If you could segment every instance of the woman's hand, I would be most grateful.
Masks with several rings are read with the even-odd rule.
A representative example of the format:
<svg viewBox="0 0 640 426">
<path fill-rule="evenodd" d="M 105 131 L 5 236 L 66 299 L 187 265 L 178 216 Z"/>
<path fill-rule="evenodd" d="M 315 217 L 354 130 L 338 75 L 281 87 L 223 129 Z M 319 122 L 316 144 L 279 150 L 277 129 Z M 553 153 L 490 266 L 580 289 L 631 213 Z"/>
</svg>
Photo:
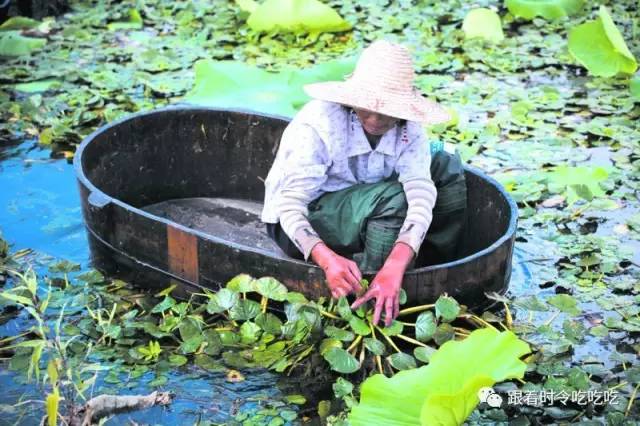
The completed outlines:
<svg viewBox="0 0 640 426">
<path fill-rule="evenodd" d="M 362 289 L 360 283 L 362 276 L 357 264 L 353 261 L 343 257 L 334 252 L 327 246 L 323 243 L 318 243 L 313 248 L 311 252 L 311 259 L 322 268 L 325 273 L 326 279 L 333 298 L 338 298 L 352 293 L 359 293 Z"/>
<path fill-rule="evenodd" d="M 352 304 L 351 308 L 356 309 L 361 305 L 374 298 L 376 299 L 373 317 L 373 324 L 378 325 L 383 307 L 385 314 L 385 326 L 390 326 L 393 320 L 397 317 L 399 310 L 399 299 L 403 276 L 406 269 L 413 257 L 414 253 L 411 247 L 403 243 L 396 243 L 383 266 L 376 275 L 366 293 Z"/>
</svg>

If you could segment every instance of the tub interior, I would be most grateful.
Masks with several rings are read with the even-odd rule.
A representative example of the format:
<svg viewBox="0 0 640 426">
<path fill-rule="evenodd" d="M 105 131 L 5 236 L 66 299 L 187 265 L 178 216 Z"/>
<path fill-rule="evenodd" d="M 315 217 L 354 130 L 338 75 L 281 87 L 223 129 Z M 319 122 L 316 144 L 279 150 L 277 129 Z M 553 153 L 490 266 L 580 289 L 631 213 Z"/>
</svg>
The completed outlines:
<svg viewBox="0 0 640 426">
<path fill-rule="evenodd" d="M 279 140 L 287 124 L 286 120 L 239 112 L 219 111 L 207 109 L 178 109 L 158 111 L 123 121 L 100 132 L 84 148 L 81 165 L 86 178 L 99 190 L 132 206 L 237 244 L 281 253 L 275 244 L 269 239 L 259 218 L 264 195 L 264 182 L 276 152 Z M 467 171 L 468 214 L 464 235 L 457 258 L 465 257 L 491 245 L 507 231 L 510 217 L 509 203 L 499 190 L 473 172 Z M 416 268 L 433 263 L 428 253 L 421 253 Z"/>
</svg>

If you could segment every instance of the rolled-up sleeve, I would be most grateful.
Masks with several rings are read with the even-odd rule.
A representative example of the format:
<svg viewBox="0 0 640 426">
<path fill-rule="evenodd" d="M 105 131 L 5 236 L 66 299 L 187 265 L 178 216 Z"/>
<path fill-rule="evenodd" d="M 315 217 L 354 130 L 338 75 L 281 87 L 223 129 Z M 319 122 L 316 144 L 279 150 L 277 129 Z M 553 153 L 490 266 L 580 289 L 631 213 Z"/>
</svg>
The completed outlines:
<svg viewBox="0 0 640 426">
<path fill-rule="evenodd" d="M 322 194 L 320 189 L 327 178 L 327 170 L 330 162 L 327 149 L 323 142 L 314 129 L 308 125 L 294 121 L 286 129 L 281 140 L 281 149 L 284 156 L 279 163 L 284 166 L 280 195 L 277 207 L 280 223 L 284 231 L 304 255 L 305 261 L 309 258 L 312 248 L 321 240 L 308 221 L 308 204 Z"/>
<path fill-rule="evenodd" d="M 417 254 L 432 220 L 432 211 L 435 204 L 437 193 L 436 188 L 431 178 L 430 169 L 430 154 L 426 138 L 421 134 L 416 134 L 401 153 L 398 158 L 395 169 L 398 174 L 398 179 L 403 186 L 408 206 L 407 215 L 397 238 L 396 242 L 402 242 L 409 245 Z"/>
</svg>

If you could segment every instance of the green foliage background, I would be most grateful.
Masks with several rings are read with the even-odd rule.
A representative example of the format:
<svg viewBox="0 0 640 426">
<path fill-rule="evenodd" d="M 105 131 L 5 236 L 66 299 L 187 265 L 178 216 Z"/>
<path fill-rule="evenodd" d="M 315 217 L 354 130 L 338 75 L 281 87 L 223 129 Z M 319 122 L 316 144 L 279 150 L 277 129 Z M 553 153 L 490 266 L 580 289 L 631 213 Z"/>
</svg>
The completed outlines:
<svg viewBox="0 0 640 426">
<path fill-rule="evenodd" d="M 454 122 L 428 129 L 430 137 L 454 144 L 470 164 L 481 168 L 504 184 L 519 204 L 518 262 L 524 262 L 535 272 L 531 288 L 514 288 L 504 301 L 515 311 L 514 330 L 540 349 L 525 375 L 526 385 L 509 384 L 505 389 L 575 391 L 596 388 L 616 389 L 621 392 L 620 405 L 588 408 L 573 406 L 522 407 L 518 414 L 558 422 L 579 419 L 611 424 L 629 424 L 638 413 L 637 395 L 639 379 L 640 285 L 639 263 L 640 217 L 638 213 L 640 183 L 639 104 L 638 76 L 593 77 L 569 54 L 568 41 L 570 29 L 597 18 L 600 5 L 605 5 L 633 56 L 640 57 L 639 18 L 637 0 L 589 2 L 569 18 L 525 20 L 511 15 L 502 1 L 387 1 L 327 1 L 353 27 L 352 31 L 319 35 L 255 33 L 246 24 L 247 15 L 233 1 L 112 1 L 72 1 L 73 12 L 22 32 L 47 43 L 28 56 L 4 57 L 0 63 L 0 142 L 35 138 L 52 148 L 53 155 L 72 156 L 78 142 L 97 127 L 130 113 L 182 101 L 194 84 L 194 63 L 199 60 L 236 60 L 274 72 L 293 67 L 306 68 L 329 60 L 353 56 L 371 41 L 384 37 L 404 43 L 413 51 L 420 90 L 449 107 L 456 115 Z M 495 43 L 465 38 L 461 22 L 474 7 L 490 7 L 500 14 L 505 39 Z M 473 413 L 469 422 L 507 422 L 513 411 L 484 409 Z M 154 358 L 153 346 L 143 355 Z"/>
</svg>

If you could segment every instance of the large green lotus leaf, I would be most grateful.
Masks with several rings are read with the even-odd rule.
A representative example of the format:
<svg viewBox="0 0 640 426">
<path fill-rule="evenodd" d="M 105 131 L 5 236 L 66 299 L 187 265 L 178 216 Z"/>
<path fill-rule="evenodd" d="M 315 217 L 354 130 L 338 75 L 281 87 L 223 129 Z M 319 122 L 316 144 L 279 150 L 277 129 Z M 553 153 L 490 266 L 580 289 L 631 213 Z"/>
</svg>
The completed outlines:
<svg viewBox="0 0 640 426">
<path fill-rule="evenodd" d="M 605 181 L 608 177 L 608 172 L 603 167 L 586 167 L 582 166 L 578 167 L 558 166 L 545 175 L 548 185 L 550 191 L 555 193 L 566 192 L 568 204 L 572 204 L 580 198 L 590 201 L 594 197 L 601 197 L 606 194 L 600 186 L 600 182 Z"/>
<path fill-rule="evenodd" d="M 245 12 L 251 13 L 255 11 L 259 6 L 259 4 L 253 0 L 235 0 L 236 4 Z"/>
<path fill-rule="evenodd" d="M 495 11 L 485 8 L 477 8 L 469 11 L 465 17 L 462 26 L 466 39 L 475 38 L 481 38 L 493 42 L 499 42 L 504 39 L 504 35 L 499 15 Z"/>
<path fill-rule="evenodd" d="M 46 39 L 39 38 L 25 37 L 20 34 L 20 31 L 6 31 L 4 32 L 0 32 L 0 56 L 19 56 L 28 55 L 34 51 L 40 49 L 47 43 Z"/>
<path fill-rule="evenodd" d="M 353 69 L 356 60 L 352 59 L 334 60 L 305 69 L 286 69 L 278 73 L 270 72 L 241 62 L 227 61 L 199 60 L 195 65 L 195 83 L 193 89 L 186 96 L 184 100 L 191 103 L 222 108 L 249 109 L 261 112 L 289 117 L 293 117 L 302 106 L 310 99 L 304 92 L 302 88 L 305 84 L 330 80 L 340 80 Z"/>
<path fill-rule="evenodd" d="M 311 99 L 303 90 L 304 85 L 317 82 L 332 81 L 343 81 L 347 75 L 353 72 L 357 60 L 357 56 L 347 58 L 333 60 L 321 63 L 309 68 L 293 73 L 289 82 L 291 90 L 291 101 L 294 108 L 299 109 Z"/>
<path fill-rule="evenodd" d="M 612 77 L 619 73 L 633 74 L 637 69 L 637 61 L 628 48 L 622 36 L 605 7 L 601 6 L 599 10 L 599 17 L 594 21 L 589 21 L 574 28 L 569 32 L 568 47 L 570 54 L 580 63 L 587 68 L 591 75 L 603 77 Z"/>
<path fill-rule="evenodd" d="M 432 356 L 429 365 L 417 369 L 402 371 L 390 378 L 378 374 L 368 378 L 361 386 L 361 402 L 352 409 L 349 420 L 352 425 L 410 425 L 453 424 L 450 420 L 455 418 L 457 423 L 466 418 L 479 402 L 477 395 L 479 389 L 510 378 L 523 377 L 527 365 L 518 358 L 530 352 L 529 345 L 519 339 L 510 331 L 500 332 L 494 329 L 486 328 L 472 332 L 464 341 L 449 341 L 442 345 Z M 471 357 L 475 362 L 468 362 Z"/>
<path fill-rule="evenodd" d="M 0 31 L 4 31 L 26 29 L 30 29 L 37 28 L 42 22 L 26 17 L 16 16 L 10 18 L 1 25 L 0 26 Z"/>
<path fill-rule="evenodd" d="M 461 425 L 476 407 L 479 401 L 477 395 L 480 388 L 492 386 L 495 382 L 491 377 L 480 375 L 471 380 L 455 394 L 438 394 L 428 397 L 423 406 L 421 412 L 421 425 Z"/>
<path fill-rule="evenodd" d="M 198 60 L 195 65 L 195 83 L 191 92 L 187 94 L 184 100 L 191 103 L 228 109 L 249 109 L 262 112 L 291 117 L 297 112 L 292 106 L 288 96 L 290 90 L 287 84 L 291 72 L 272 73 L 240 62 L 230 61 Z"/>
<path fill-rule="evenodd" d="M 573 15 L 582 9 L 584 5 L 584 0 L 506 0 L 505 3 L 509 11 L 515 16 L 524 18 L 530 20 L 537 16 L 539 16 L 549 20 L 553 20 Z"/>
<path fill-rule="evenodd" d="M 276 32 L 281 31 L 285 32 L 304 33 L 336 32 L 350 30 L 352 26 L 330 7 L 317 0 L 268 0 L 256 7 L 249 17 L 247 23 L 252 30 L 259 32 Z"/>
</svg>

